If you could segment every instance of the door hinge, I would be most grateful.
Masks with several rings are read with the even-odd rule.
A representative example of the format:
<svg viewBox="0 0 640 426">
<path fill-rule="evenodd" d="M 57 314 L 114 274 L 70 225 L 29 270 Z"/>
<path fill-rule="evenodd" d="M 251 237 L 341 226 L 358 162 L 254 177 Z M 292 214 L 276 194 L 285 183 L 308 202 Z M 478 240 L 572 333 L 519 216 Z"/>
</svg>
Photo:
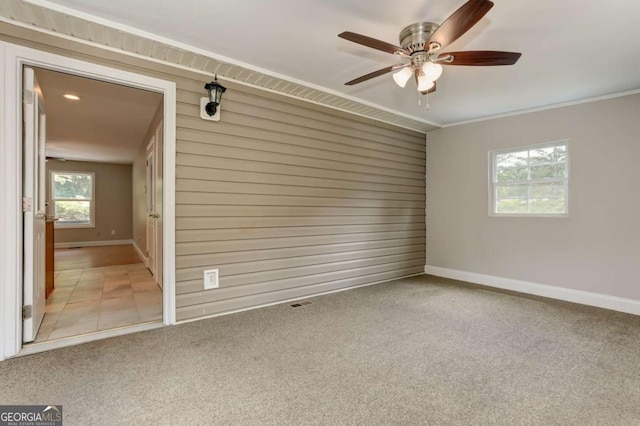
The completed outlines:
<svg viewBox="0 0 640 426">
<path fill-rule="evenodd" d="M 22 319 L 24 320 L 33 318 L 32 317 L 32 305 L 24 305 L 22 309 Z"/>
<path fill-rule="evenodd" d="M 23 92 L 23 102 L 26 104 L 33 104 L 34 98 L 34 91 L 32 90 L 24 89 Z"/>
<path fill-rule="evenodd" d="M 32 210 L 32 203 L 33 201 L 31 197 L 23 197 L 22 202 L 22 206 L 23 212 L 28 212 Z"/>
</svg>

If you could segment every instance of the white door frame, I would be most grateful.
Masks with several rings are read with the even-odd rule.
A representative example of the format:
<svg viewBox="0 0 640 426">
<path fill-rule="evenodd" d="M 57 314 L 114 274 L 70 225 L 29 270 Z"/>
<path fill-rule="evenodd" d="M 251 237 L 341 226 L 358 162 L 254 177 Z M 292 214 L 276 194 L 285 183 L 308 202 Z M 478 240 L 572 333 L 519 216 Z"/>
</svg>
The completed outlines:
<svg viewBox="0 0 640 426">
<path fill-rule="evenodd" d="M 156 233 L 155 218 L 150 217 L 149 212 L 155 213 L 156 163 L 156 133 L 154 128 L 154 132 L 146 146 L 145 167 L 145 174 L 146 178 L 145 189 L 146 213 L 145 227 L 146 233 L 146 261 L 147 267 L 151 272 L 155 280 L 156 277 L 156 240 L 157 242 Z M 149 234 L 149 220 L 154 219 L 153 226 L 153 232 Z M 151 158 L 151 171 L 149 167 L 149 161 Z M 151 253 L 151 259 L 149 259 L 149 253 Z M 150 245 L 150 236 L 152 237 Z"/>
<path fill-rule="evenodd" d="M 175 211 L 176 87 L 175 83 L 74 59 L 0 41 L 0 129 L 4 129 L 0 136 L 0 229 L 2 233 L 0 240 L 0 360 L 20 354 L 22 347 L 22 320 L 21 315 L 23 278 L 22 273 L 22 151 L 22 65 L 29 65 L 152 91 L 163 94 L 164 151 L 163 160 L 163 197 L 164 201 L 163 242 L 163 325 L 171 325 L 176 323 L 175 254 Z M 74 345 L 83 339 L 74 339 Z"/>
</svg>

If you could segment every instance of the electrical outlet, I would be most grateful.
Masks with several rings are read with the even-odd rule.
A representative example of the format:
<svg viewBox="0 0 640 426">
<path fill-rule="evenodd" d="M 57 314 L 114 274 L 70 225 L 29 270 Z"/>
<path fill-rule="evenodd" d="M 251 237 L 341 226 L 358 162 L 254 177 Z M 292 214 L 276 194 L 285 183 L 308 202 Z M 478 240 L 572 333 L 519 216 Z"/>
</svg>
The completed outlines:
<svg viewBox="0 0 640 426">
<path fill-rule="evenodd" d="M 111 235 L 116 235 L 116 230 L 114 229 L 112 230 L 111 231 Z"/>
<path fill-rule="evenodd" d="M 210 289 L 219 288 L 219 270 L 217 269 L 213 269 L 209 270 L 205 270 L 204 273 L 204 289 Z"/>
</svg>

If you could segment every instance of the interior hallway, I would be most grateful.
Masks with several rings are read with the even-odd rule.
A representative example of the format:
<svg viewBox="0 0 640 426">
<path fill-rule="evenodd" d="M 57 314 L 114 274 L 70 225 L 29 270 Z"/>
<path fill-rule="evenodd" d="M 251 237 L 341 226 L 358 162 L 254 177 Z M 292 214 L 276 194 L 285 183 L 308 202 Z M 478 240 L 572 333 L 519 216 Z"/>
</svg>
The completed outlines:
<svg viewBox="0 0 640 426">
<path fill-rule="evenodd" d="M 92 247 L 69 249 L 56 249 L 56 258 L 55 289 L 46 302 L 46 312 L 35 342 L 40 342 L 151 321 L 158 321 L 162 319 L 162 291 L 155 282 L 150 272 L 142 262 L 131 245 Z"/>
<path fill-rule="evenodd" d="M 139 264 L 143 262 L 131 243 L 126 245 L 99 246 L 93 247 L 69 248 L 55 248 L 55 271 L 58 272 L 71 270 L 75 270 L 122 265 Z"/>
</svg>

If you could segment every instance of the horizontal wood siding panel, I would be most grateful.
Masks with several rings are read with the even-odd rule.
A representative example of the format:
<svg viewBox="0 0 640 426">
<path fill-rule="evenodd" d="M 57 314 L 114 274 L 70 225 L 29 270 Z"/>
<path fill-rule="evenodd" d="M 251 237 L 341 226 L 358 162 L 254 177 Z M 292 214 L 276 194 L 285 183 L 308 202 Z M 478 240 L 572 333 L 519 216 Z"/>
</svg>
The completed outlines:
<svg viewBox="0 0 640 426">
<path fill-rule="evenodd" d="M 180 205 L 176 207 L 176 217 L 220 217 L 239 216 L 250 217 L 254 216 L 269 217 L 310 216 L 378 216 L 382 214 L 386 216 L 421 216 L 424 210 L 422 209 L 377 207 L 378 208 L 354 207 L 300 206 L 250 206 L 244 205 L 240 206 L 218 205 Z"/>
<path fill-rule="evenodd" d="M 224 122 L 217 122 L 213 128 L 210 123 L 200 123 L 195 120 L 189 120 L 190 116 L 178 115 L 178 127 L 177 131 L 178 139 L 182 139 L 195 142 L 214 143 L 221 145 L 245 147 L 251 149 L 258 146 L 262 152 L 270 148 L 271 151 L 287 153 L 289 149 L 295 148 L 301 153 L 308 153 L 309 158 L 315 158 L 325 151 L 336 153 L 362 153 L 364 157 L 385 158 L 385 150 L 379 150 L 377 146 L 358 140 L 343 137 L 340 142 L 333 142 L 321 139 L 317 139 L 274 131 L 248 127 L 240 127 Z M 416 152 L 408 155 L 394 157 L 401 161 L 405 158 L 424 158 L 425 154 L 421 152 Z M 342 161 L 358 161 L 358 158 L 344 157 Z M 209 137 L 212 132 L 218 136 L 214 139 Z M 308 148 L 307 152 L 302 148 Z M 264 142 L 271 142 L 265 145 Z"/>
<path fill-rule="evenodd" d="M 333 188 L 323 188 L 299 186 L 295 186 L 295 180 L 291 181 L 292 185 L 273 185 L 257 183 L 216 182 L 214 183 L 204 181 L 179 179 L 176 183 L 178 194 L 183 193 L 216 193 L 239 194 L 262 195 L 319 197 L 363 199 L 370 199 L 382 201 L 389 200 L 403 200 L 424 202 L 425 198 L 425 194 L 393 192 L 374 190 L 369 191 Z"/>
<path fill-rule="evenodd" d="M 279 289 L 298 287 L 309 282 L 319 282 L 323 279 L 341 277 L 352 277 L 375 272 L 383 272 L 392 269 L 404 269 L 422 265 L 424 269 L 424 260 L 417 255 L 412 258 L 396 256 L 385 259 L 361 259 L 349 261 L 306 266 L 284 270 L 267 271 L 258 274 L 260 279 L 256 280 L 257 273 L 230 276 L 225 281 L 224 291 L 220 290 L 215 292 L 204 291 L 196 285 L 188 289 L 196 291 L 183 291 L 183 287 L 178 288 L 178 293 L 186 305 L 189 300 L 196 301 L 198 300 L 188 296 L 193 293 L 206 293 L 209 301 L 226 299 L 229 294 L 237 294 L 241 291 L 245 295 L 251 294 L 257 288 L 264 288 L 266 283 L 280 283 L 275 286 Z"/>
<path fill-rule="evenodd" d="M 362 233 L 389 233 L 399 231 L 403 231 L 407 232 L 412 231 L 425 233 L 425 224 L 401 223 L 403 224 L 376 224 L 354 225 L 323 226 L 301 227 L 289 227 L 281 228 L 277 227 L 217 229 L 203 230 L 178 230 L 176 233 L 176 240 L 178 244 L 188 242 L 203 242 L 252 239 L 267 239 L 293 237 L 324 236 L 331 238 L 332 236 L 357 234 Z"/>
<path fill-rule="evenodd" d="M 269 156 L 264 161 L 292 164 L 290 155 L 312 158 L 316 158 L 402 170 L 418 172 L 424 171 L 424 165 L 411 156 L 394 155 L 381 151 L 375 151 L 355 146 L 327 146 L 326 141 L 309 139 L 303 136 L 287 134 L 270 130 L 239 131 L 237 127 L 227 122 L 212 128 L 210 124 L 200 119 L 178 116 L 178 129 L 177 134 L 178 140 L 187 142 L 193 140 L 204 144 L 196 147 L 204 155 L 215 156 L 216 151 L 224 147 L 230 148 L 224 151 L 225 156 L 235 159 L 234 154 L 243 153 L 242 149 L 249 149 L 262 153 L 287 154 L 283 157 Z M 209 140 L 203 141 L 203 135 L 199 132 L 213 132 L 217 137 L 209 136 Z M 229 128 L 228 133 L 217 133 L 225 128 Z M 244 136 L 243 132 L 252 136 Z M 283 139 L 289 143 L 282 143 Z M 212 145 L 208 149 L 206 145 Z"/>
<path fill-rule="evenodd" d="M 240 194 L 183 192 L 179 194 L 178 204 L 185 205 L 205 205 L 209 204 L 224 205 L 285 206 L 317 206 L 336 207 L 397 208 L 424 208 L 424 202 L 403 200 L 392 200 L 357 198 L 342 198 L 299 196 L 264 195 L 254 194 Z"/>
<path fill-rule="evenodd" d="M 293 236 L 283 236 L 276 232 L 271 238 L 221 240 L 220 238 L 206 241 L 199 241 L 177 242 L 176 251 L 178 256 L 183 256 L 210 253 L 219 253 L 258 250 L 312 246 L 328 246 L 346 243 L 355 243 L 362 244 L 370 242 L 387 241 L 408 242 L 408 239 L 418 239 L 419 243 L 424 243 L 424 230 L 412 230 L 408 231 L 377 232 L 361 233 L 329 234 L 325 232 L 319 235 Z"/>
<path fill-rule="evenodd" d="M 102 49 L 26 29 L 1 24 L 8 34 L 0 35 L 5 40 L 62 55 L 175 82 L 177 86 L 176 207 L 177 318 L 184 320 L 422 273 L 424 266 L 425 240 L 425 135 L 420 133 L 229 81 L 223 82 L 227 89 L 221 104 L 221 121 L 213 122 L 200 119 L 199 102 L 206 93 L 203 87 L 213 77 Z M 203 269 L 220 269 L 220 289 L 203 291 Z"/>
<path fill-rule="evenodd" d="M 191 167 L 189 168 L 178 166 L 177 171 L 177 178 L 192 179 L 211 181 L 236 182 L 244 182 L 285 185 L 291 185 L 332 188 L 342 188 L 371 190 L 394 191 L 409 193 L 419 192 L 421 186 L 415 184 L 422 181 L 411 181 L 412 185 L 408 185 L 404 182 L 398 182 L 391 177 L 388 182 L 373 182 L 364 180 L 358 181 L 353 180 L 339 179 L 340 175 L 327 172 L 324 177 L 309 177 L 302 175 L 293 177 L 289 175 L 253 172 L 247 172 L 199 167 Z"/>
<path fill-rule="evenodd" d="M 334 291 L 355 286 L 368 284 L 422 273 L 425 265 L 416 265 L 416 266 L 399 269 L 388 270 L 384 272 L 376 272 L 366 275 L 334 281 L 324 281 L 324 275 L 321 282 L 317 284 L 302 285 L 298 287 L 290 287 L 283 290 L 271 291 L 267 293 L 260 293 L 247 296 L 206 303 L 201 303 L 190 305 L 182 300 L 182 296 L 178 297 L 177 316 L 179 320 L 188 319 L 200 316 L 206 316 L 218 314 L 230 311 L 295 299 L 301 298 L 311 295 Z"/>
<path fill-rule="evenodd" d="M 300 217 L 293 216 L 285 217 L 207 217 L 190 218 L 176 217 L 176 230 L 189 229 L 203 229 L 235 228 L 276 227 L 301 226 L 347 225 L 375 224 L 392 223 L 419 223 L 425 218 L 421 215 L 419 216 L 366 216 L 362 217 L 354 216 L 334 216 L 324 217 L 320 216 Z"/>
<path fill-rule="evenodd" d="M 264 261 L 242 262 L 220 265 L 220 280 L 227 281 L 225 286 L 229 286 L 232 280 L 225 280 L 234 275 L 242 276 L 243 284 L 248 284 L 261 281 L 273 277 L 295 276 L 308 275 L 322 271 L 348 269 L 352 267 L 397 261 L 404 261 L 416 258 L 423 257 L 419 252 L 424 252 L 424 246 L 418 245 L 400 248 L 396 247 L 382 249 L 364 250 L 360 252 L 354 252 L 332 253 L 319 255 L 299 256 L 293 258 L 273 259 Z M 196 280 L 202 278 L 202 268 L 197 266 L 182 269 L 178 265 L 177 275 L 180 281 Z"/>
<path fill-rule="evenodd" d="M 259 108 L 282 112 L 291 116 L 308 118 L 324 126 L 336 125 L 342 128 L 349 128 L 356 131 L 361 131 L 363 135 L 374 135 L 379 136 L 382 143 L 422 152 L 426 152 L 425 139 L 425 135 L 418 133 L 411 135 L 396 131 L 399 129 L 389 129 L 379 126 L 372 126 L 366 123 L 360 123 L 350 118 L 332 116 L 326 112 L 322 112 L 314 111 L 308 108 L 301 108 L 279 101 L 271 100 L 257 96 L 252 96 L 239 92 L 233 92 L 229 98 L 231 101 L 253 106 Z"/>
<path fill-rule="evenodd" d="M 225 95 L 224 109 L 222 113 L 231 115 L 238 120 L 251 120 L 254 127 L 276 130 L 286 134 L 297 135 L 304 130 L 304 135 L 311 138 L 336 142 L 341 141 L 346 142 L 346 146 L 363 146 L 373 150 L 387 152 L 393 155 L 400 155 L 420 157 L 425 151 L 417 149 L 420 145 L 414 143 L 391 139 L 374 131 L 367 132 L 311 119 L 304 118 L 294 115 L 257 107 L 253 105 L 229 100 Z M 193 98 L 187 101 L 179 99 L 177 111 L 179 116 L 192 117 L 199 113 L 200 95 L 194 94 Z M 262 120 L 276 124 L 280 124 L 281 128 L 265 126 Z M 299 129 L 289 126 L 293 121 Z M 321 131 L 325 133 L 321 136 L 313 131 Z M 339 149 L 345 148 L 335 147 Z"/>
<path fill-rule="evenodd" d="M 196 142 L 215 143 L 222 145 L 246 147 L 250 149 L 258 146 L 263 152 L 269 148 L 274 151 L 287 153 L 292 146 L 302 153 L 307 152 L 310 158 L 314 158 L 324 151 L 349 154 L 354 151 L 369 154 L 365 157 L 376 157 L 384 159 L 385 152 L 381 150 L 374 150 L 365 143 L 359 140 L 345 138 L 340 142 L 334 142 L 287 134 L 280 132 L 249 127 L 238 127 L 223 121 L 217 122 L 215 126 L 211 126 L 211 123 L 203 123 L 189 119 L 185 116 L 179 115 L 177 133 L 178 139 Z M 348 162 L 363 161 L 358 158 L 343 157 L 342 161 Z M 424 158 L 426 154 L 418 152 L 410 157 Z M 215 133 L 217 137 L 211 139 L 211 133 Z M 313 149 L 311 151 L 305 151 L 301 148 Z M 269 146 L 260 143 L 271 142 Z M 371 151 L 361 151 L 367 148 Z M 392 163 L 385 166 L 392 167 Z"/>
<path fill-rule="evenodd" d="M 288 259 L 306 256 L 335 253 L 350 253 L 355 251 L 359 251 L 388 248 L 392 248 L 398 251 L 398 247 L 406 247 L 406 244 L 411 244 L 411 248 L 415 250 L 415 246 L 419 246 L 424 247 L 424 237 L 417 237 L 413 239 L 368 241 L 333 244 L 312 245 L 289 247 L 251 250 L 243 250 L 242 263 L 247 262 L 260 261 L 274 259 Z M 238 262 L 238 256 L 236 252 L 215 252 L 211 253 L 183 255 L 177 256 L 179 267 L 185 268 L 212 265 L 220 265 Z"/>
<path fill-rule="evenodd" d="M 355 120 L 356 116 L 345 117 L 344 114 L 340 115 L 326 109 L 321 111 L 310 108 L 311 104 L 307 104 L 305 109 L 283 101 L 282 97 L 277 95 L 270 98 L 271 93 L 265 92 L 250 94 L 236 90 L 224 93 L 225 105 L 227 101 L 241 103 L 254 106 L 261 109 L 282 112 L 292 116 L 308 118 L 325 125 L 334 125 L 353 130 L 358 130 L 365 133 L 384 136 L 383 143 L 410 142 L 406 146 L 414 150 L 425 152 L 426 148 L 424 143 L 425 135 L 420 133 L 398 128 L 387 128 L 380 126 L 373 126 L 369 123 Z M 202 96 L 202 85 L 189 80 L 178 80 L 179 87 L 186 92 L 191 92 L 195 94 L 194 98 L 186 100 L 191 104 Z"/>
<path fill-rule="evenodd" d="M 223 173 L 223 177 L 214 181 L 201 179 L 185 179 L 178 177 L 177 184 L 186 190 L 201 192 L 228 192 L 219 190 L 225 187 L 224 184 L 242 184 L 247 183 L 252 184 L 256 191 L 265 185 L 280 186 L 295 186 L 304 188 L 323 189 L 329 190 L 328 195 L 336 197 L 345 190 L 350 190 L 352 194 L 360 191 L 371 192 L 406 194 L 411 194 L 415 196 L 409 199 L 418 199 L 424 195 L 419 192 L 419 187 L 400 185 L 348 181 L 329 178 L 309 178 L 303 177 L 291 178 L 275 175 L 259 175 L 227 172 Z M 183 170 L 178 166 L 177 175 L 182 176 Z M 219 172 L 211 169 L 211 175 Z M 261 176 L 264 180 L 260 181 Z M 381 197 L 377 194 L 376 198 Z"/>
<path fill-rule="evenodd" d="M 328 118 L 328 120 L 339 119 L 345 120 L 351 123 L 355 127 L 359 128 L 372 129 L 386 131 L 391 131 L 386 135 L 399 139 L 405 138 L 409 141 L 415 141 L 418 145 L 420 140 L 424 141 L 425 133 L 416 130 L 400 127 L 343 111 L 327 108 L 321 105 L 307 102 L 300 99 L 285 97 L 279 94 L 263 90 L 259 88 L 245 85 L 239 85 L 233 90 L 225 93 L 224 97 L 232 97 L 236 95 L 243 95 L 248 96 L 257 101 L 264 100 L 286 105 L 296 110 L 299 115 L 314 118 L 312 114 L 316 113 Z M 199 93 L 202 89 L 202 85 L 193 79 L 183 78 L 176 76 L 175 81 L 180 89 L 186 92 L 192 92 Z M 269 106 L 273 109 L 277 109 L 277 107 Z"/>
<path fill-rule="evenodd" d="M 424 178 L 417 173 L 402 171 L 397 171 L 396 175 L 405 175 L 410 177 L 396 176 L 389 174 L 385 175 L 383 169 L 371 167 L 373 173 L 353 172 L 354 165 L 345 165 L 345 170 L 340 170 L 316 167 L 274 163 L 261 161 L 253 161 L 246 159 L 241 160 L 214 156 L 206 157 L 208 165 L 207 170 L 223 170 L 250 173 L 262 173 L 289 176 L 326 177 L 330 171 L 332 178 L 344 180 L 389 183 L 410 186 L 420 186 Z M 182 161 L 190 158 L 202 158 L 199 156 L 192 154 L 181 156 L 182 173 L 181 177 L 192 178 L 208 179 L 208 174 L 202 166 L 190 167 Z M 411 177 L 413 174 L 421 177 Z"/>
</svg>

